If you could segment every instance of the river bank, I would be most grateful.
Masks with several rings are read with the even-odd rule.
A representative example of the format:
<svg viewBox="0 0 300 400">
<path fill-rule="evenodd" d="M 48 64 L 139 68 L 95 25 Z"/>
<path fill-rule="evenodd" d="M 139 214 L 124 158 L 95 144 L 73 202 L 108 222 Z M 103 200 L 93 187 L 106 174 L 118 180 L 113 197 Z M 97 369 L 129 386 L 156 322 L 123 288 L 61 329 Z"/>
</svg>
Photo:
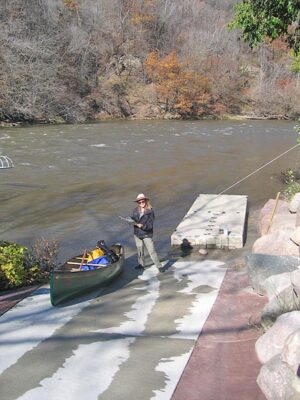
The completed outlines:
<svg viewBox="0 0 300 400">
<path fill-rule="evenodd" d="M 288 116 L 284 115 L 265 115 L 243 114 L 227 114 L 219 116 L 210 116 L 199 118 L 194 118 L 189 119 L 183 118 L 178 114 L 165 113 L 163 116 L 159 115 L 156 117 L 151 117 L 133 116 L 129 118 L 125 118 L 115 117 L 107 115 L 100 118 L 88 119 L 76 122 L 76 124 L 94 123 L 98 123 L 110 121 L 153 121 L 157 120 L 161 121 L 165 120 L 198 121 L 216 120 L 223 121 L 229 121 L 266 120 L 277 120 L 296 121 L 299 119 L 294 119 Z M 4 128 L 15 127 L 25 127 L 29 125 L 59 125 L 70 124 L 70 123 L 60 118 L 57 118 L 52 120 L 31 120 L 27 122 L 16 120 L 8 121 L 0 121 L 0 127 Z"/>
</svg>

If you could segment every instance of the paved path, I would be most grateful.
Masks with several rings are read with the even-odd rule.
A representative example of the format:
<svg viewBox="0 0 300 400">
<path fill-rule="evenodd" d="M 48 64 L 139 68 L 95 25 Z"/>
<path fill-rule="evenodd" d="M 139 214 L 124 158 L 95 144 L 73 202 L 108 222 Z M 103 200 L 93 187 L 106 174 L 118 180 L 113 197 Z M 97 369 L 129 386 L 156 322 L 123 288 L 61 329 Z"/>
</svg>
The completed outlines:
<svg viewBox="0 0 300 400">
<path fill-rule="evenodd" d="M 172 400 L 180 400 L 184 399 L 193 400 L 264 400 L 265 397 L 258 386 L 256 380 L 261 366 L 255 354 L 255 342 L 262 333 L 259 329 L 260 315 L 261 310 L 266 302 L 266 298 L 256 294 L 249 289 L 247 271 L 244 269 L 239 271 L 233 270 L 227 270 L 219 295 L 205 324 L 183 374 L 173 395 Z"/>
<path fill-rule="evenodd" d="M 199 391 L 196 382 L 199 377 L 199 363 L 196 377 L 186 373 L 197 355 L 196 350 L 201 347 L 199 335 L 215 302 L 226 271 L 223 263 L 213 260 L 182 260 L 168 263 L 169 269 L 163 274 L 158 273 L 154 266 L 147 269 L 141 274 L 131 268 L 126 269 L 121 278 L 107 288 L 67 306 L 54 308 L 50 304 L 48 287 L 42 287 L 0 317 L 0 398 L 4 400 L 55 400 L 59 398 L 66 400 L 121 400 L 132 399 L 143 400 L 152 399 L 157 400 L 182 399 L 234 399 L 231 397 L 193 397 L 186 391 L 186 379 L 193 379 L 193 392 Z M 211 378 L 203 386 L 213 384 L 215 364 L 211 370 L 207 365 L 205 376 Z M 236 324 L 229 320 L 226 325 L 236 331 Z M 261 399 L 256 397 L 240 397 L 240 400 Z"/>
<path fill-rule="evenodd" d="M 27 288 L 22 288 L 14 290 L 7 291 L 3 294 L 0 295 L 0 316 L 6 312 L 24 298 L 26 297 L 40 286 L 41 285 L 34 285 L 36 286 L 25 287 Z"/>
</svg>

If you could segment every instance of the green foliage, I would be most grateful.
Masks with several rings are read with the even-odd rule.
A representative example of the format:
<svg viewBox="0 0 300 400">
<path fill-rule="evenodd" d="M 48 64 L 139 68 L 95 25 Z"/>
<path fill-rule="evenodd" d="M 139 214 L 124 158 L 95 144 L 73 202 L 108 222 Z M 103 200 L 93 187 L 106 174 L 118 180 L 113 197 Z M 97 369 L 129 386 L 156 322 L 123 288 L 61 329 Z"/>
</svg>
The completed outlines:
<svg viewBox="0 0 300 400">
<path fill-rule="evenodd" d="M 245 0 L 235 6 L 235 15 L 233 20 L 229 25 L 229 29 L 237 28 L 242 30 L 242 37 L 252 48 L 264 41 L 265 37 L 274 40 L 280 37 L 284 38 L 287 42 L 289 47 L 293 49 L 297 55 L 300 49 L 300 23 L 299 18 L 300 4 L 300 0 Z"/>
<path fill-rule="evenodd" d="M 0 288 L 3 289 L 11 288 L 28 285 L 39 282 L 45 281 L 47 274 L 41 269 L 39 264 L 35 259 L 32 253 L 24 246 L 19 245 L 15 243 L 5 242 L 0 242 Z"/>
<path fill-rule="evenodd" d="M 291 56 L 291 68 L 292 72 L 297 73 L 299 73 L 300 71 L 300 53 L 296 54 L 292 53 Z"/>
<path fill-rule="evenodd" d="M 14 244 L 10 244 L 7 242 L 1 243 L 0 252 L 1 274 L 4 279 L 8 282 L 9 286 L 20 286 L 25 281 L 26 271 L 24 267 L 25 255 L 25 247 Z"/>
<path fill-rule="evenodd" d="M 300 183 L 296 180 L 294 171 L 292 169 L 288 169 L 284 174 L 286 186 L 286 188 L 283 193 L 286 200 L 289 201 L 291 200 L 296 193 L 300 192 Z"/>
</svg>

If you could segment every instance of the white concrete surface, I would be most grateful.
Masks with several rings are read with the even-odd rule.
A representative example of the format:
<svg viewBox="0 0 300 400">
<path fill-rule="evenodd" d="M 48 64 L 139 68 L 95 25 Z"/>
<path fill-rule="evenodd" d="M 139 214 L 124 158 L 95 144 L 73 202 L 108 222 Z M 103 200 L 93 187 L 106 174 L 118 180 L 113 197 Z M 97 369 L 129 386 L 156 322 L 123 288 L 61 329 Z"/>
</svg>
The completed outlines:
<svg viewBox="0 0 300 400">
<path fill-rule="evenodd" d="M 129 399 L 146 400 L 170 400 L 204 324 L 216 299 L 226 271 L 222 262 L 207 259 L 203 260 L 189 260 L 179 259 L 163 274 L 159 273 L 154 265 L 146 269 L 139 275 L 128 281 L 124 287 L 110 287 L 109 291 L 96 298 L 70 306 L 59 308 L 51 307 L 48 292 L 34 293 L 0 318 L 1 333 L 0 342 L 1 353 L 0 398 L 7 400 L 55 400 L 60 397 L 66 400 L 125 400 Z"/>
<path fill-rule="evenodd" d="M 49 295 L 49 285 L 46 285 L 41 288 L 37 289 L 32 295 L 24 299 L 13 308 L 0 317 L 0 349 L 1 353 L 0 362 L 0 374 L 11 365 L 17 362 L 18 359 L 38 345 L 44 340 L 52 335 L 57 330 L 77 315 L 82 309 L 88 305 L 90 301 L 84 301 L 65 308 L 55 308 L 51 306 Z"/>
<path fill-rule="evenodd" d="M 171 245 L 181 245 L 186 240 L 192 245 L 198 245 L 207 248 L 227 248 L 231 249 L 242 248 L 244 244 L 245 232 L 245 227 L 247 212 L 247 195 L 226 195 L 200 194 L 195 201 L 182 221 L 171 235 Z"/>
</svg>

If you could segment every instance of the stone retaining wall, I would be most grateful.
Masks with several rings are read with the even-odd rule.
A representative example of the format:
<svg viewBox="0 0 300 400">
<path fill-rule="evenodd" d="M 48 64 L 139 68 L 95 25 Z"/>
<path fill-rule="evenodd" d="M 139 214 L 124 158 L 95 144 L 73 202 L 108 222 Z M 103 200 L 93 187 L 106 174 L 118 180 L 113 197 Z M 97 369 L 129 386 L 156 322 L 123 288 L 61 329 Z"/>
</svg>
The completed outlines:
<svg viewBox="0 0 300 400">
<path fill-rule="evenodd" d="M 248 258 L 247 267 L 251 284 L 254 290 L 259 294 L 267 296 L 268 302 L 263 309 L 261 315 L 261 324 L 265 333 L 256 341 L 256 354 L 262 365 L 257 381 L 267 400 L 300 400 L 300 260 L 299 255 L 300 227 L 298 227 L 299 211 L 300 197 L 298 193 L 290 203 L 280 199 L 274 214 L 275 200 L 269 200 L 261 210 L 259 225 L 261 237 L 254 242 L 252 253 Z"/>
</svg>

